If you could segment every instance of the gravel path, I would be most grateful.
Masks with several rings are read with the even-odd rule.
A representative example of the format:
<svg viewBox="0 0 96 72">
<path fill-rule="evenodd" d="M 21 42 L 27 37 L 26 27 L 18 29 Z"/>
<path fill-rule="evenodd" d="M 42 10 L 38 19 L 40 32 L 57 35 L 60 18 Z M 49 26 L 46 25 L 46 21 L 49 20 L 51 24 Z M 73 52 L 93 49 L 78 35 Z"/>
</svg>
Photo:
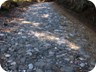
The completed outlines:
<svg viewBox="0 0 96 72">
<path fill-rule="evenodd" d="M 10 21 L 10 24 L 12 24 L 15 26 L 10 26 L 8 27 L 10 28 L 0 32 L 0 54 L 1 58 L 3 61 L 2 66 L 6 71 L 11 72 L 88 72 L 88 70 L 91 70 L 94 66 L 95 65 L 94 62 L 96 59 L 96 55 L 95 57 L 96 52 L 96 48 L 95 50 L 96 44 L 96 36 L 93 31 L 92 31 L 88 28 L 82 24 L 80 24 L 76 19 L 76 22 L 75 23 L 67 18 L 67 17 L 61 14 L 60 15 L 59 9 L 56 10 L 53 5 L 55 3 L 49 3 L 45 2 L 47 3 L 42 3 L 34 4 L 29 6 L 26 11 L 21 14 L 17 15 L 19 16 L 13 20 Z"/>
</svg>

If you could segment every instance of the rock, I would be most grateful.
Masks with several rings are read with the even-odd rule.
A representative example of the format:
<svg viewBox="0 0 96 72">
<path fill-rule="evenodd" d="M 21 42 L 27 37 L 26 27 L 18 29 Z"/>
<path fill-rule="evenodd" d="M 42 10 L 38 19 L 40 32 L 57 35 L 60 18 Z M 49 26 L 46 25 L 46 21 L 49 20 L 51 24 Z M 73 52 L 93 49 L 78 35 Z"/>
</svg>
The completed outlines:
<svg viewBox="0 0 96 72">
<path fill-rule="evenodd" d="M 42 61 L 38 61 L 40 62 L 36 62 L 35 65 L 40 67 L 44 67 L 42 66 L 47 65 Z"/>
<path fill-rule="evenodd" d="M 49 55 L 53 56 L 54 54 L 54 52 L 50 51 L 49 50 Z"/>
<path fill-rule="evenodd" d="M 13 60 L 8 60 L 7 62 L 11 63 Z"/>
<path fill-rule="evenodd" d="M 70 33 L 69 36 L 71 37 L 75 37 L 73 36 L 75 35 Z"/>
<path fill-rule="evenodd" d="M 8 54 L 5 54 L 5 57 L 10 57 L 12 55 Z"/>
<path fill-rule="evenodd" d="M 25 58 L 21 58 L 20 60 L 23 64 L 25 62 L 26 58 L 24 57 Z"/>
<path fill-rule="evenodd" d="M 21 35 L 22 33 L 23 32 L 18 32 L 18 35 Z"/>
<path fill-rule="evenodd" d="M 69 61 L 71 60 L 68 58 L 64 58 L 64 60 Z"/>
<path fill-rule="evenodd" d="M 40 69 L 36 69 L 36 72 L 44 72 Z"/>
<path fill-rule="evenodd" d="M 24 37 L 24 39 L 28 37 L 24 36 L 22 36 L 23 39 Z"/>
<path fill-rule="evenodd" d="M 81 63 L 80 66 L 83 67 L 86 65 L 83 63 Z"/>
<path fill-rule="evenodd" d="M 39 52 L 39 49 L 38 48 L 34 48 L 35 51 Z"/>
<path fill-rule="evenodd" d="M 21 71 L 24 72 L 28 72 L 25 70 Z"/>
<path fill-rule="evenodd" d="M 12 62 L 11 65 L 16 65 L 16 62 Z"/>
<path fill-rule="evenodd" d="M 59 58 L 63 57 L 67 54 L 60 54 L 62 55 L 58 55 L 55 57 Z"/>
<path fill-rule="evenodd" d="M 26 52 L 28 53 L 25 53 L 31 56 L 32 54 L 32 50 L 28 50 Z"/>
<path fill-rule="evenodd" d="M 28 65 L 29 69 L 33 69 L 33 64 L 32 63 Z"/>
</svg>

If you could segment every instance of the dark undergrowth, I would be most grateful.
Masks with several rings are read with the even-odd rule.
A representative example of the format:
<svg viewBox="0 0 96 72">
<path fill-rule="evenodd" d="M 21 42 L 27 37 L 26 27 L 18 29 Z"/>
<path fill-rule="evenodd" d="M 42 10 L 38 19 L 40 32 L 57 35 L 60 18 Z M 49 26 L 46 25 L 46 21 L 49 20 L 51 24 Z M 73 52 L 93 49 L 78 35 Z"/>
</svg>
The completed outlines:
<svg viewBox="0 0 96 72">
<path fill-rule="evenodd" d="M 87 0 L 80 0 L 82 1 L 78 0 L 55 0 L 56 2 L 57 3 L 63 7 L 70 10 L 69 12 L 72 14 L 72 12 L 74 16 L 81 21 L 85 23 L 83 24 L 85 24 L 96 32 L 96 10 L 95 5 L 91 2 Z M 73 1 L 73 2 L 72 3 L 72 1 Z"/>
</svg>

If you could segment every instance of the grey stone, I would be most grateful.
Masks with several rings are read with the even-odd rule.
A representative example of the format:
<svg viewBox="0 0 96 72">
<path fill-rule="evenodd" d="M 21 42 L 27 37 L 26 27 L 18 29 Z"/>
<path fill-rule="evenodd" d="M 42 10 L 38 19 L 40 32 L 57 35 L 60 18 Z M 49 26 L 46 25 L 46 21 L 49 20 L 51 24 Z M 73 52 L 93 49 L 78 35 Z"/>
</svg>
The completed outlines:
<svg viewBox="0 0 96 72">
<path fill-rule="evenodd" d="M 40 69 L 36 69 L 36 72 L 44 72 Z"/>
</svg>

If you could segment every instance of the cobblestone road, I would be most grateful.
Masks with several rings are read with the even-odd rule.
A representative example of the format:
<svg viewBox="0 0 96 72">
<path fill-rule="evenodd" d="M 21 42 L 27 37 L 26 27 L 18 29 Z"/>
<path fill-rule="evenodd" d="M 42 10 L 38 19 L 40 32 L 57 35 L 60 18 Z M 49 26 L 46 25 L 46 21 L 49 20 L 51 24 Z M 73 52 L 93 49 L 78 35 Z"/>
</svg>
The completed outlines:
<svg viewBox="0 0 96 72">
<path fill-rule="evenodd" d="M 55 3 L 49 3 L 45 2 L 47 3 L 39 3 L 31 5 L 27 8 L 27 10 L 20 15 L 20 13 L 16 19 L 10 21 L 10 24 L 12 24 L 15 26 L 9 26 L 9 29 L 11 30 L 5 30 L 5 32 L 1 31 L 0 34 L 0 53 L 1 58 L 3 61 L 2 67 L 9 72 L 87 72 L 93 68 L 95 64 L 94 63 L 94 58 L 96 59 L 95 53 L 96 55 L 96 48 L 95 50 L 96 44 L 96 36 L 93 31 L 92 31 L 88 28 L 82 24 L 76 21 L 75 23 L 69 19 L 65 16 L 61 14 L 60 13 L 59 9 L 57 9 L 52 5 Z"/>
</svg>

